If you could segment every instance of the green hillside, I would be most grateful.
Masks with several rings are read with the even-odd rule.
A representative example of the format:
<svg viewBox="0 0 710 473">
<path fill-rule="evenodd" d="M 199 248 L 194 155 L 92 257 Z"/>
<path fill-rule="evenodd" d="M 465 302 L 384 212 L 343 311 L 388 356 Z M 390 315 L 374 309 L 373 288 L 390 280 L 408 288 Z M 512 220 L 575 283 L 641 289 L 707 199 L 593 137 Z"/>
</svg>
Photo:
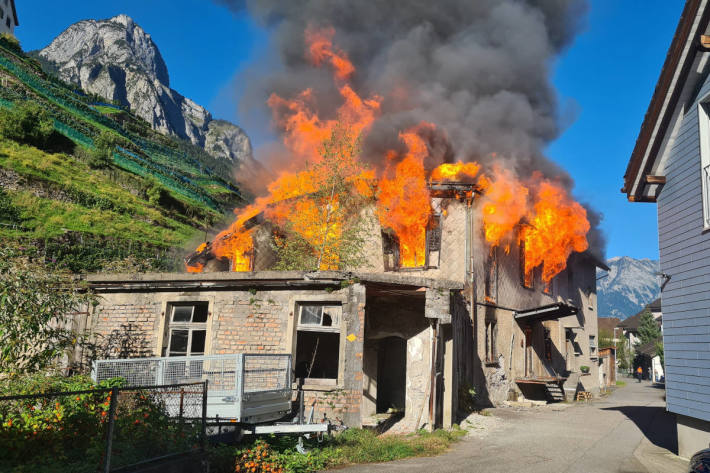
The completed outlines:
<svg viewBox="0 0 710 473">
<path fill-rule="evenodd" d="M 37 247 L 48 260 L 75 271 L 94 271 L 138 262 L 143 269 L 164 270 L 177 269 L 187 244 L 220 220 L 244 199 L 232 177 L 230 163 L 212 157 L 200 148 L 180 139 L 165 136 L 152 130 L 146 122 L 119 107 L 101 102 L 98 97 L 90 97 L 44 72 L 37 60 L 24 54 L 12 40 L 2 36 L 0 40 L 0 113 L 6 116 L 29 107 L 28 103 L 38 104 L 54 129 L 49 139 L 38 148 L 4 133 L 0 137 L 0 240 L 6 245 Z"/>
</svg>

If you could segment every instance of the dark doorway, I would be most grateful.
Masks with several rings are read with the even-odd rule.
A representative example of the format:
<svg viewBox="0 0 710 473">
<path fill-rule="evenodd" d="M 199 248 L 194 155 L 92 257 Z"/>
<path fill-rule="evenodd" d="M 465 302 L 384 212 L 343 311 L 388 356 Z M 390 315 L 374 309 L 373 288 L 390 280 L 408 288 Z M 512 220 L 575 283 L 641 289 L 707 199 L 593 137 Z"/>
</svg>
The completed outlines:
<svg viewBox="0 0 710 473">
<path fill-rule="evenodd" d="M 377 386 L 377 413 L 386 413 L 391 409 L 396 411 L 404 412 L 406 395 L 406 375 L 407 353 L 407 343 L 405 339 L 398 337 L 388 337 L 380 340 L 378 353 Z"/>
</svg>

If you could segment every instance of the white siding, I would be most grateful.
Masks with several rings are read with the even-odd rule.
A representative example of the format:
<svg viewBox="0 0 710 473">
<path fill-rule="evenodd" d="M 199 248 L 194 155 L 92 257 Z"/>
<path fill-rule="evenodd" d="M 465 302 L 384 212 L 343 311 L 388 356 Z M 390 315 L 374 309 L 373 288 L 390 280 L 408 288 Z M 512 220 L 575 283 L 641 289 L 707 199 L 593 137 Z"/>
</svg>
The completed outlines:
<svg viewBox="0 0 710 473">
<path fill-rule="evenodd" d="M 666 373 L 667 407 L 671 412 L 710 421 L 710 232 L 703 232 L 703 214 L 701 176 L 700 138 L 698 123 L 697 101 L 689 107 L 676 140 L 665 171 L 667 182 L 658 200 L 659 247 L 662 272 L 672 275 L 662 294 Z M 697 97 L 703 97 L 710 92 L 710 79 L 703 86 Z"/>
</svg>

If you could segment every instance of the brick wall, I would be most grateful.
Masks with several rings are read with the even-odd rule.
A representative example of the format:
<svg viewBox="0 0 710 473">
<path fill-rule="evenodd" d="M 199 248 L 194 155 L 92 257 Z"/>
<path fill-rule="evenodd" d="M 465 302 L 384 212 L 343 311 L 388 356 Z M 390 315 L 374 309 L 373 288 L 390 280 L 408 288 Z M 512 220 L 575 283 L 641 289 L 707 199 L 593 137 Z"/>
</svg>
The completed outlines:
<svg viewBox="0 0 710 473">
<path fill-rule="evenodd" d="M 295 309 L 298 302 L 319 301 L 339 302 L 343 306 L 341 326 L 340 363 L 338 385 L 328 389 L 308 390 L 306 396 L 307 411 L 314 405 L 317 419 L 325 414 L 331 419 L 340 419 L 350 426 L 361 426 L 360 410 L 363 378 L 362 368 L 365 307 L 365 288 L 358 283 L 333 291 L 300 289 L 248 290 L 162 292 L 102 293 L 100 304 L 93 310 L 89 328 L 98 344 L 103 345 L 103 351 L 99 353 L 99 358 L 128 358 L 160 355 L 166 340 L 166 313 L 173 302 L 208 302 L 208 330 L 207 354 L 252 353 L 292 353 L 296 319 Z"/>
</svg>

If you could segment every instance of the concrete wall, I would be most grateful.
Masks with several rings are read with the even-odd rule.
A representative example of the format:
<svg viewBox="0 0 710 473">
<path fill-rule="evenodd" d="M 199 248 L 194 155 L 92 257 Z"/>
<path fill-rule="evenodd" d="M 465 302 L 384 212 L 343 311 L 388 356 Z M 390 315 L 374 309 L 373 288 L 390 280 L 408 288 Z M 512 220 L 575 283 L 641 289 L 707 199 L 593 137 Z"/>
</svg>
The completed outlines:
<svg viewBox="0 0 710 473">
<path fill-rule="evenodd" d="M 677 415 L 678 454 L 682 457 L 689 459 L 693 454 L 710 446 L 710 422 L 705 421 L 691 417 L 681 415 Z"/>
<path fill-rule="evenodd" d="M 400 272 L 428 278 L 437 278 L 463 282 L 465 277 L 466 220 L 467 204 L 451 199 L 433 199 L 437 207 L 441 209 L 441 221 L 442 231 L 440 259 L 436 264 L 437 268 L 427 269 L 404 269 Z M 361 270 L 371 272 L 384 272 L 384 260 L 383 256 L 381 232 L 378 222 L 374 219 L 372 229 L 367 233 L 373 236 L 366 243 L 366 253 L 368 257 Z"/>
</svg>

